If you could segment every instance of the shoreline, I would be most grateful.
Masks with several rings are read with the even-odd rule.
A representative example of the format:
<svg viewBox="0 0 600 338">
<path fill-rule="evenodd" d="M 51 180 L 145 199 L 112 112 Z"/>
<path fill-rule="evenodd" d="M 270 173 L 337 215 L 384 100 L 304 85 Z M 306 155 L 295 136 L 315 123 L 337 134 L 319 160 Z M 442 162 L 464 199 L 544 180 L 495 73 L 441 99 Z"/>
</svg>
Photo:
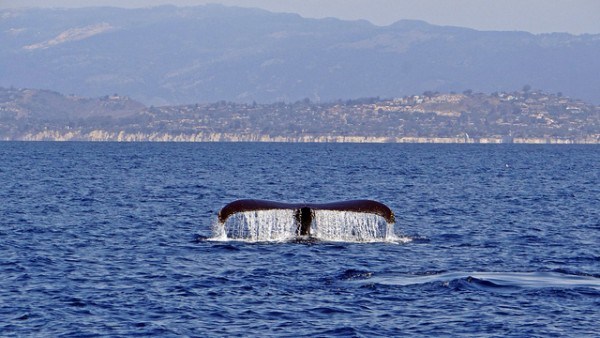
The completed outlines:
<svg viewBox="0 0 600 338">
<path fill-rule="evenodd" d="M 177 134 L 165 133 L 142 133 L 112 132 L 101 130 L 95 130 L 88 133 L 83 133 L 76 131 L 71 131 L 62 133 L 57 131 L 44 131 L 33 134 L 28 134 L 15 138 L 2 141 L 53 141 L 62 142 L 66 141 L 99 142 L 248 142 L 301 143 L 391 143 L 424 144 L 600 144 L 600 136 L 579 138 L 531 137 L 526 138 L 520 137 L 498 137 L 500 136 L 477 138 L 455 137 L 393 137 L 371 136 L 308 135 L 298 136 L 279 136 L 255 134 L 217 133 L 197 133 L 191 134 L 181 133 Z"/>
</svg>

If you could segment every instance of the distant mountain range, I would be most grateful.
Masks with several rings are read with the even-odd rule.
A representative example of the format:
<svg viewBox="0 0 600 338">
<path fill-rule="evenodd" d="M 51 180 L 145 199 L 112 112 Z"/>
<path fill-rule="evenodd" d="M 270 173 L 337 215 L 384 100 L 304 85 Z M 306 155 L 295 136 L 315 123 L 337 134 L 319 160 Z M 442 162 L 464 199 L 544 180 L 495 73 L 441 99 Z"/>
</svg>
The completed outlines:
<svg viewBox="0 0 600 338">
<path fill-rule="evenodd" d="M 334 19 L 308 19 L 292 14 L 279 14 L 260 10 L 209 5 L 197 7 L 178 8 L 169 6 L 146 9 L 91 8 L 75 9 L 13 9 L 0 11 L 0 87 L 45 88 L 68 94 L 92 97 L 117 94 L 131 97 L 148 105 L 157 105 L 211 102 L 222 100 L 238 102 L 290 102 L 307 98 L 314 102 L 375 96 L 396 97 L 429 91 L 462 92 L 469 89 L 482 92 L 510 91 L 526 85 L 549 92 L 558 92 L 600 105 L 600 35 L 541 34 L 535 35 L 524 32 L 486 32 L 462 28 L 434 26 L 421 21 L 400 21 L 389 26 L 379 27 L 364 21 L 345 21 Z"/>
</svg>

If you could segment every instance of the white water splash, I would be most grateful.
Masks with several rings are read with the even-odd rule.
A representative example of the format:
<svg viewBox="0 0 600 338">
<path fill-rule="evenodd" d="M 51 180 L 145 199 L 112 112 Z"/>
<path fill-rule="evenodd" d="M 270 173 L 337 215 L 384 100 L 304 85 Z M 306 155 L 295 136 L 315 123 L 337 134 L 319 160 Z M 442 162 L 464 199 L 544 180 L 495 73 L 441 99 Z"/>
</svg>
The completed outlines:
<svg viewBox="0 0 600 338">
<path fill-rule="evenodd" d="M 341 242 L 409 242 L 409 238 L 395 236 L 394 224 L 390 224 L 382 217 L 375 214 L 339 211 L 314 210 L 314 217 L 311 224 L 310 237 L 319 240 Z M 252 242 L 277 242 L 293 240 L 299 238 L 298 223 L 295 217 L 295 210 L 287 209 L 285 210 L 265 210 L 241 212 L 231 215 L 224 224 L 217 221 L 213 225 L 213 239 L 222 241 L 233 240 Z"/>
<path fill-rule="evenodd" d="M 340 211 L 315 210 L 313 222 L 311 226 L 311 235 L 319 239 L 327 241 L 362 242 L 378 242 L 391 240 L 395 239 L 393 223 L 389 223 L 382 217 L 378 215 L 367 213 Z"/>
<path fill-rule="evenodd" d="M 261 210 L 253 211 L 241 212 L 231 215 L 224 224 L 218 223 L 213 226 L 214 239 L 221 240 L 233 239 L 253 242 L 272 241 L 287 241 L 296 237 L 297 226 L 294 215 L 294 210 Z"/>
</svg>

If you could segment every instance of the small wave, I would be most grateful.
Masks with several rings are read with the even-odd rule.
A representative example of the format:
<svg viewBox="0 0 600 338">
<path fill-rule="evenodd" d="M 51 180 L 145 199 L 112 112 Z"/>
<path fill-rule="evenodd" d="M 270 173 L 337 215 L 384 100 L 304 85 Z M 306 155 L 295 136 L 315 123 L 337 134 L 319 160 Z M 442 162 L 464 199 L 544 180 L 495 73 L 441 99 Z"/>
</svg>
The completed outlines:
<svg viewBox="0 0 600 338">
<path fill-rule="evenodd" d="M 322 336 L 326 337 L 330 336 L 345 337 L 353 337 L 358 335 L 358 334 L 357 330 L 353 328 L 348 326 L 343 326 L 345 327 L 339 327 L 325 330 L 321 332 L 317 332 L 316 335 L 318 336 Z"/>
<path fill-rule="evenodd" d="M 350 311 L 343 309 L 339 307 L 328 307 L 320 306 L 322 307 L 317 307 L 310 309 L 306 310 L 307 312 L 325 315 L 344 314 L 351 313 Z"/>
<path fill-rule="evenodd" d="M 344 280 L 363 280 L 371 278 L 373 274 L 373 272 L 369 271 L 352 269 L 348 269 L 346 270 L 340 274 L 339 279 Z"/>
<path fill-rule="evenodd" d="M 391 276 L 379 276 L 369 279 L 369 283 L 382 285 L 395 286 L 430 286 L 432 285 L 456 289 L 482 290 L 496 292 L 510 292 L 528 289 L 537 289 L 552 288 L 563 289 L 588 288 L 600 290 L 600 278 L 586 275 L 567 274 L 559 272 L 444 272 L 446 273 L 418 275 L 407 274 Z"/>
<path fill-rule="evenodd" d="M 203 235 L 197 234 L 193 237 L 192 243 L 197 243 L 204 242 L 212 239 L 211 238 L 211 237 Z"/>
</svg>

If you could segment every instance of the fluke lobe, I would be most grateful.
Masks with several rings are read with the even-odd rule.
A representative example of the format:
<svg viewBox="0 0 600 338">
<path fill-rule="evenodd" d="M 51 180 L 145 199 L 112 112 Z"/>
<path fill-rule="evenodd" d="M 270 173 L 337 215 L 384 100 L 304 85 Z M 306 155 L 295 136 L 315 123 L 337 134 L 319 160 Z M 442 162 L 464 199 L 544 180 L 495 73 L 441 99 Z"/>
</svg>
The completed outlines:
<svg viewBox="0 0 600 338">
<path fill-rule="evenodd" d="M 265 210 L 282 210 L 280 209 L 294 210 L 294 216 L 298 225 L 298 234 L 303 236 L 310 235 L 310 228 L 314 215 L 314 210 L 343 211 L 365 213 L 375 214 L 381 216 L 389 223 L 395 223 L 395 216 L 391 209 L 382 203 L 371 200 L 354 200 L 325 203 L 285 203 L 265 200 L 249 199 L 241 199 L 230 203 L 221 209 L 218 215 L 219 221 L 224 224 L 231 215 L 242 212 Z"/>
</svg>

